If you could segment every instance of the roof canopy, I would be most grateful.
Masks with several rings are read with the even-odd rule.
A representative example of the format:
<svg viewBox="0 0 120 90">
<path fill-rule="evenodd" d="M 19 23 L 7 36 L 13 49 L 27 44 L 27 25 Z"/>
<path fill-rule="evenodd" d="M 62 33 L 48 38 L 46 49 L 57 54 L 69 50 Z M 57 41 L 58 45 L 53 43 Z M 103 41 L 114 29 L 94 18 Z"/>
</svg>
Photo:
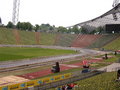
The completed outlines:
<svg viewBox="0 0 120 90">
<path fill-rule="evenodd" d="M 120 24 L 120 4 L 118 4 L 118 5 L 104 14 L 98 17 L 91 20 L 80 23 L 79 23 L 75 25 L 74 26 L 86 26 L 84 25 L 88 26 L 98 28 L 96 27 L 105 26 L 107 24 Z M 73 26 L 69 26 L 72 27 L 73 27 Z"/>
</svg>

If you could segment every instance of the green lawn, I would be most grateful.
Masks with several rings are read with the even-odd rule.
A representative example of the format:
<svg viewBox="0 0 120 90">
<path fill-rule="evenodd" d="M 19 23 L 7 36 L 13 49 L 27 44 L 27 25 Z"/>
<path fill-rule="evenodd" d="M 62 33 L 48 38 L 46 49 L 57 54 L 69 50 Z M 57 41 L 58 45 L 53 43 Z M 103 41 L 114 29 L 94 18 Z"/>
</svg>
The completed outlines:
<svg viewBox="0 0 120 90">
<path fill-rule="evenodd" d="M 77 90 L 120 90 L 120 82 L 117 82 L 116 79 L 116 72 L 108 72 L 110 73 L 105 73 L 98 75 L 97 75 L 93 77 L 82 80 L 75 82 L 73 82 L 77 84 L 79 86 L 74 89 Z M 58 90 L 55 88 L 51 88 L 53 89 L 48 89 L 51 90 Z"/>
<path fill-rule="evenodd" d="M 120 37 L 118 38 L 104 46 L 103 48 L 107 49 L 108 50 L 119 50 L 120 48 Z"/>
<path fill-rule="evenodd" d="M 0 26 L 0 44 L 16 44 L 16 40 L 12 29 L 1 28 Z"/>
<path fill-rule="evenodd" d="M 90 78 L 76 82 L 79 86 L 79 90 L 120 90 L 120 82 L 116 82 L 115 79 L 116 81 L 116 72 L 111 72 L 107 73 L 104 73 Z"/>
<path fill-rule="evenodd" d="M 40 33 L 40 39 L 39 37 L 40 41 L 40 44 L 43 45 L 53 45 L 55 43 L 55 39 L 57 34 L 49 33 Z"/>
<path fill-rule="evenodd" d="M 0 61 L 15 60 L 21 59 L 34 58 L 41 57 L 52 56 L 61 55 L 70 54 L 74 54 L 77 52 L 70 50 L 66 50 L 54 49 L 50 49 L 36 48 L 25 48 L 21 47 L 23 48 L 17 47 L 12 48 L 10 47 L 0 47 Z"/>
</svg>

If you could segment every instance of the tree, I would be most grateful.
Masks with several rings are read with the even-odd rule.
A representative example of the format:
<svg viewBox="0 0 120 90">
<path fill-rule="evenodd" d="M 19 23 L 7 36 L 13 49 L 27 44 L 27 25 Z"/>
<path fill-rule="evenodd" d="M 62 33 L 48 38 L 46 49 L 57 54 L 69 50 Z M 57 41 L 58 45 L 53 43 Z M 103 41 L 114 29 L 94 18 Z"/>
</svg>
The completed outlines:
<svg viewBox="0 0 120 90">
<path fill-rule="evenodd" d="M 92 31 L 88 34 L 94 34 L 98 32 L 95 30 Z"/>
<path fill-rule="evenodd" d="M 97 31 L 99 35 L 100 34 L 104 31 L 104 28 L 100 26 L 100 28 L 99 26 L 96 30 L 96 33 Z"/>
<path fill-rule="evenodd" d="M 31 31 L 33 26 L 32 25 L 31 23 L 27 22 L 25 23 L 24 24 L 25 29 Z"/>
<path fill-rule="evenodd" d="M 80 32 L 81 30 L 81 34 L 88 34 L 87 30 L 85 28 L 81 27 Z"/>
<path fill-rule="evenodd" d="M 16 26 L 17 29 L 26 30 L 32 31 L 31 30 L 33 29 L 33 25 L 29 22 L 18 22 Z"/>
<path fill-rule="evenodd" d="M 0 25 L 2 25 L 2 21 L 0 16 Z"/>
<path fill-rule="evenodd" d="M 17 29 L 22 29 L 21 25 L 22 27 L 22 25 L 19 21 L 16 26 Z"/>
<path fill-rule="evenodd" d="M 36 24 L 34 29 L 36 30 L 34 31 L 38 31 L 40 28 L 41 27 L 37 24 Z"/>
<path fill-rule="evenodd" d="M 64 27 L 61 26 L 57 28 L 58 32 L 65 33 L 67 33 L 67 29 Z"/>
<path fill-rule="evenodd" d="M 75 26 L 72 28 L 72 32 L 76 33 L 74 34 L 79 34 L 80 32 L 80 28 L 79 30 L 78 26 Z"/>
<path fill-rule="evenodd" d="M 8 28 L 14 28 L 14 24 L 13 23 L 9 21 L 7 25 L 5 26 Z"/>
</svg>

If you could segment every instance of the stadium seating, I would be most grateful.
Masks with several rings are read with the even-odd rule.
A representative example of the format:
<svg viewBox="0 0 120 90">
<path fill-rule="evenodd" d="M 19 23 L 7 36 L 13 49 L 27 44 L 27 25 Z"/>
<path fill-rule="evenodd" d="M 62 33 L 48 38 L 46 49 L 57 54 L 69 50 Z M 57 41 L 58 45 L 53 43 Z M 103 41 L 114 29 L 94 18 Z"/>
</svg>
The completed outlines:
<svg viewBox="0 0 120 90">
<path fill-rule="evenodd" d="M 78 36 L 75 40 L 72 45 L 72 47 L 78 47 L 83 48 L 87 47 L 99 38 L 100 38 L 101 35 L 78 35 Z"/>
<path fill-rule="evenodd" d="M 119 37 L 106 45 L 102 48 L 104 48 L 108 50 L 120 50 L 120 34 Z"/>
<path fill-rule="evenodd" d="M 43 45 L 52 45 L 56 42 L 55 41 L 56 34 L 50 33 L 46 33 L 42 32 L 41 34 L 40 32 L 40 37 L 39 41 L 40 39 L 40 44 Z"/>
<path fill-rule="evenodd" d="M 23 45 L 52 45 L 59 46 L 72 47 L 89 48 L 104 48 L 110 50 L 116 50 L 120 49 L 120 34 L 114 34 L 98 35 L 93 35 L 85 34 L 87 35 L 79 34 L 80 35 L 74 34 L 62 34 L 52 33 L 38 32 L 24 31 L 20 30 L 16 30 L 8 29 L 0 27 L 0 44 L 15 44 L 20 45 L 18 44 Z"/>
<path fill-rule="evenodd" d="M 107 35 L 100 35 L 102 36 L 95 41 L 95 42 L 88 46 L 88 48 L 101 48 L 108 43 L 115 39 L 120 35 L 117 34 L 111 34 Z"/>
<path fill-rule="evenodd" d="M 40 32 L 35 32 L 35 34 L 36 44 L 39 45 L 40 41 L 39 43 L 40 39 Z"/>
<path fill-rule="evenodd" d="M 19 32 L 18 30 L 12 30 L 16 40 L 16 44 L 19 44 L 17 45 L 21 44 L 21 42 Z"/>
<path fill-rule="evenodd" d="M 64 46 L 68 47 L 71 46 L 71 45 L 73 41 L 76 37 L 78 35 L 68 34 L 58 34 L 58 37 L 57 37 L 55 45 L 60 46 Z"/>
<path fill-rule="evenodd" d="M 11 29 L 1 28 L 0 29 L 0 44 L 16 44 L 16 40 L 13 33 Z"/>
<path fill-rule="evenodd" d="M 20 40 L 21 40 L 21 44 L 26 45 L 32 45 L 36 44 L 35 36 L 35 32 L 25 31 L 23 31 L 19 30 Z"/>
</svg>

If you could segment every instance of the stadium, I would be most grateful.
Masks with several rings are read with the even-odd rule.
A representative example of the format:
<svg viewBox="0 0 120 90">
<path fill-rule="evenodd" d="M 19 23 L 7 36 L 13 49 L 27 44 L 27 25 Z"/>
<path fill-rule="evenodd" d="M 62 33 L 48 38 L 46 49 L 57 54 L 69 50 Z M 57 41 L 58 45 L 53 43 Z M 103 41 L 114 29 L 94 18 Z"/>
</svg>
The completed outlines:
<svg viewBox="0 0 120 90">
<path fill-rule="evenodd" d="M 0 17 L 0 76 L 0 90 L 90 90 L 120 90 L 120 28 L 119 30 L 120 24 L 120 14 L 119 10 L 120 8 L 120 4 L 115 0 L 113 9 L 110 10 L 104 14 L 98 17 L 91 20 L 76 24 L 72 26 L 65 27 L 71 29 L 75 27 L 79 27 L 84 29 L 87 33 L 78 33 L 80 34 L 72 33 L 62 33 L 56 32 L 30 31 L 20 30 L 14 27 L 10 28 L 2 26 L 2 21 Z M 15 20 L 12 21 L 15 23 Z"/>
</svg>

